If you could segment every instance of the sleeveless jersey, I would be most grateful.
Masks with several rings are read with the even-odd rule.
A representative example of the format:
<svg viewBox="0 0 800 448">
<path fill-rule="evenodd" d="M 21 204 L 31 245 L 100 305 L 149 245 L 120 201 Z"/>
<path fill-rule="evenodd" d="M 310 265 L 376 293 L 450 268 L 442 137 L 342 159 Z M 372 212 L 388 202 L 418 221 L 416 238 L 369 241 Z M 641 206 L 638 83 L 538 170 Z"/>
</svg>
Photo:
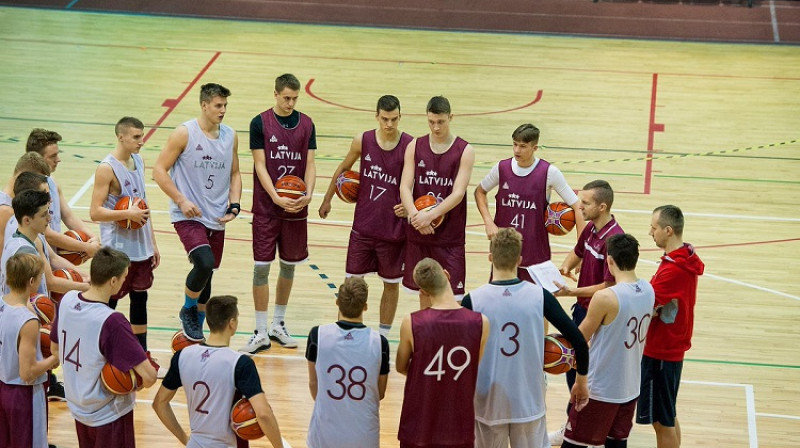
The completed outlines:
<svg viewBox="0 0 800 448">
<path fill-rule="evenodd" d="M 399 218 L 394 214 L 393 207 L 401 203 L 400 196 L 399 184 L 403 168 L 405 149 L 414 137 L 406 133 L 402 133 L 398 144 L 392 150 L 384 151 L 377 142 L 375 129 L 363 133 L 362 140 L 362 152 L 360 162 L 360 192 L 356 204 L 353 223 L 353 231 L 365 236 L 386 241 L 398 242 L 406 239 L 406 233 L 407 221 L 403 218 Z"/>
<path fill-rule="evenodd" d="M 182 124 L 188 129 L 188 139 L 186 147 L 172 167 L 171 178 L 180 192 L 196 205 L 202 212 L 202 217 L 190 219 L 200 222 L 207 228 L 213 230 L 224 230 L 224 224 L 219 223 L 218 219 L 223 217 L 228 206 L 231 178 L 231 167 L 233 160 L 233 146 L 235 131 L 224 123 L 219 125 L 219 136 L 216 140 L 209 138 L 198 125 L 197 120 L 193 119 Z M 170 200 L 170 209 L 171 223 L 187 220 L 176 203 Z"/>
<path fill-rule="evenodd" d="M 318 381 L 317 394 L 311 419 L 307 441 L 309 448 L 336 447 L 371 448 L 379 447 L 380 425 L 379 416 L 380 396 L 378 386 L 382 353 L 379 333 L 369 328 L 358 328 L 346 330 L 334 323 L 318 326 L 318 353 L 315 365 Z"/>
<path fill-rule="evenodd" d="M 51 216 L 51 221 L 49 225 L 56 233 L 61 233 L 61 221 L 60 198 L 58 192 L 58 188 L 56 183 L 52 176 L 48 176 L 47 179 L 48 186 L 50 191 L 51 203 L 49 207 L 49 211 Z"/>
<path fill-rule="evenodd" d="M 543 311 L 544 301 L 542 287 L 521 281 L 512 285 L 488 284 L 470 292 L 473 310 L 485 315 L 490 320 L 490 332 L 479 367 L 475 403 L 475 420 L 488 425 L 530 422 L 545 415 L 545 402 L 543 378 L 539 373 L 543 367 L 544 345 Z"/>
<path fill-rule="evenodd" d="M 546 192 L 547 188 L 547 175 L 550 164 L 546 160 L 539 159 L 534 169 L 526 176 L 517 176 L 512 169 L 512 159 L 504 159 L 499 164 L 499 183 L 496 198 L 496 210 L 494 222 L 498 227 L 513 227 L 523 235 L 522 258 L 520 266 L 525 267 L 541 263 L 550 260 L 551 256 L 548 234 L 544 225 L 548 201 Z"/>
<path fill-rule="evenodd" d="M 443 310 L 429 308 L 411 314 L 414 348 L 406 381 L 398 437 L 401 443 L 413 445 L 462 445 L 474 443 L 474 397 L 482 331 L 482 318 L 480 314 L 464 308 Z"/>
<path fill-rule="evenodd" d="M 149 259 L 154 253 L 151 231 L 151 220 L 148 219 L 145 225 L 139 229 L 124 229 L 117 226 L 115 222 L 101 222 L 99 225 L 103 244 L 112 248 L 123 252 L 128 255 L 131 261 L 141 261 Z M 144 164 L 141 157 L 137 154 L 131 154 L 134 164 L 134 171 L 130 170 L 112 155 L 108 154 L 102 161 L 110 166 L 121 187 L 121 192 L 120 196 L 109 194 L 102 207 L 113 210 L 118 200 L 124 196 L 137 197 L 146 200 L 144 173 Z"/>
<path fill-rule="evenodd" d="M 12 198 L 6 193 L 4 191 L 0 191 L 0 206 L 7 206 L 12 207 Z"/>
<path fill-rule="evenodd" d="M 434 154 L 430 146 L 430 135 L 417 138 L 414 159 L 415 166 L 414 170 L 415 180 L 412 192 L 414 199 L 427 194 L 433 195 L 438 200 L 443 200 L 452 192 L 455 179 L 458 173 L 463 152 L 468 143 L 458 136 L 449 149 L 444 154 Z M 418 243 L 441 246 L 464 245 L 467 213 L 466 193 L 460 203 L 447 213 L 443 222 L 436 230 L 434 235 L 422 235 L 412 227 L 408 225 L 407 240 Z"/>
<path fill-rule="evenodd" d="M 610 288 L 616 296 L 619 304 L 619 311 L 615 319 L 610 324 L 601 326 L 591 339 L 590 350 L 590 366 L 588 374 L 588 383 L 591 398 L 609 403 L 626 403 L 639 396 L 640 388 L 641 361 L 647 332 L 650 322 L 656 294 L 648 281 L 638 280 L 634 283 L 618 283 Z"/>
<path fill-rule="evenodd" d="M 31 385 L 44 384 L 48 375 L 44 373 L 29 384 L 21 379 L 19 369 L 19 357 L 18 348 L 19 334 L 23 325 L 29 321 L 38 319 L 26 306 L 10 306 L 0 296 L 0 382 L 5 384 L 22 385 Z M 36 362 L 43 359 L 40 346 L 40 338 L 36 338 Z"/>
<path fill-rule="evenodd" d="M 24 249 L 33 254 L 39 255 L 34 243 L 27 239 L 27 237 L 17 232 L 19 228 L 15 226 L 14 233 L 5 236 L 3 250 L 0 259 L 0 286 L 2 286 L 2 294 L 7 294 L 11 292 L 6 282 L 6 276 L 5 267 L 8 260 L 14 255 Z M 43 275 L 36 293 L 48 295 L 49 293 L 47 287 L 45 276 Z M 38 237 L 45 248 L 47 247 L 47 243 L 43 235 L 39 233 Z M 50 263 L 49 252 L 45 251 L 46 262 Z M 10 219 L 7 227 L 12 224 Z M 14 224 L 16 224 L 16 220 L 13 218 Z"/>
<path fill-rule="evenodd" d="M 297 125 L 291 129 L 284 128 L 275 117 L 273 109 L 269 109 L 261 114 L 264 142 L 264 147 L 267 171 L 273 183 L 285 175 L 294 175 L 304 180 L 306 169 L 309 138 L 312 132 L 313 124 L 312 120 L 305 114 L 298 112 L 300 117 Z M 254 168 L 253 209 L 253 214 L 263 215 L 292 220 L 306 219 L 308 214 L 307 207 L 297 213 L 288 213 L 274 203 L 263 187 Z"/>
<path fill-rule="evenodd" d="M 237 445 L 235 435 L 230 426 L 230 411 L 234 403 L 235 387 L 234 373 L 237 362 L 241 354 L 227 347 L 211 347 L 203 345 L 193 345 L 183 349 L 178 360 L 181 382 L 186 393 L 190 419 L 191 437 L 187 447 L 196 448 L 211 446 L 220 446 L 233 447 Z"/>
</svg>

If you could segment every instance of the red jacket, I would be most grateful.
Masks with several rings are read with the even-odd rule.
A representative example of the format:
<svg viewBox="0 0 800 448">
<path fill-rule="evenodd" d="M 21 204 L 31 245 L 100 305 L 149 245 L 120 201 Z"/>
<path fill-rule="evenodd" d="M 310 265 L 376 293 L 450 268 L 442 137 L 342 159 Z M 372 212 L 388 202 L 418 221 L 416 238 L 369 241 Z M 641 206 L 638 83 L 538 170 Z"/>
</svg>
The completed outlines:
<svg viewBox="0 0 800 448">
<path fill-rule="evenodd" d="M 651 280 L 655 293 L 655 307 L 671 303 L 674 298 L 677 302 L 677 314 L 673 323 L 666 323 L 661 319 L 661 315 L 667 315 L 663 311 L 653 318 L 648 330 L 644 355 L 660 360 L 671 361 L 683 361 L 685 352 L 691 347 L 691 338 L 693 330 L 694 312 L 698 279 L 704 272 L 704 265 L 690 244 L 685 244 L 680 248 L 663 256 L 660 265 Z"/>
</svg>

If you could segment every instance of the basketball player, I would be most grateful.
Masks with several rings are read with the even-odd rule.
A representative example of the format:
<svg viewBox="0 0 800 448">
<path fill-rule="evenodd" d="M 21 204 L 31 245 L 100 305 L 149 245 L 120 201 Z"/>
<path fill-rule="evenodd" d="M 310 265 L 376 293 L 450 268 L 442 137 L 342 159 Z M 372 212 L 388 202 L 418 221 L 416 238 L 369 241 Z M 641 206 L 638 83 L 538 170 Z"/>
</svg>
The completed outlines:
<svg viewBox="0 0 800 448">
<path fill-rule="evenodd" d="M 576 289 L 554 281 L 555 286 L 560 288 L 554 292 L 555 297 L 568 296 L 577 296 L 576 302 L 572 307 L 572 319 L 579 326 L 586 315 L 591 298 L 595 292 L 614 285 L 615 279 L 605 260 L 606 254 L 606 241 L 611 236 L 624 233 L 611 212 L 614 197 L 612 188 L 606 181 L 596 180 L 586 184 L 578 194 L 581 202 L 579 208 L 585 220 L 589 222 L 581 233 L 575 246 L 561 265 L 560 272 L 563 276 L 574 279 L 573 270 L 581 266 Z M 564 427 L 550 435 L 552 445 L 559 445 Z M 566 373 L 567 386 L 571 390 L 575 380 L 575 371 L 571 370 Z"/>
<path fill-rule="evenodd" d="M 465 251 L 465 236 L 467 209 L 466 204 L 466 190 L 474 164 L 474 150 L 470 144 L 450 132 L 451 110 L 449 101 L 442 95 L 430 99 L 426 107 L 428 124 L 431 132 L 410 142 L 406 149 L 400 192 L 403 205 L 408 213 L 410 226 L 408 225 L 405 266 L 414 266 L 423 258 L 430 257 L 438 261 L 450 275 L 450 282 L 457 301 L 463 297 L 466 272 Z M 438 205 L 429 211 L 417 211 L 414 203 L 415 199 L 424 195 L 430 195 L 436 198 Z M 404 274 L 403 286 L 412 290 L 417 290 L 411 270 L 407 269 Z M 434 220 L 447 215 L 435 232 L 431 224 Z M 426 302 L 428 295 L 420 295 L 420 309 L 431 305 Z"/>
<path fill-rule="evenodd" d="M 389 344 L 386 338 L 363 324 L 363 312 L 367 310 L 368 286 L 362 277 L 350 277 L 340 286 L 336 301 L 339 311 L 339 320 L 335 323 L 313 327 L 309 334 L 306 355 L 308 362 L 310 392 L 315 402 L 307 439 L 308 448 L 338 447 L 371 448 L 380 446 L 380 427 L 379 408 L 387 387 L 389 369 Z"/>
<path fill-rule="evenodd" d="M 463 308 L 457 303 L 450 285 L 449 274 L 439 263 L 429 257 L 418 262 L 413 271 L 414 280 L 419 287 L 419 293 L 430 306 L 405 317 L 400 328 L 400 341 L 396 358 L 396 368 L 399 373 L 407 375 L 398 436 L 401 448 L 444 446 L 455 448 L 473 448 L 475 441 L 474 422 L 475 416 L 473 403 L 479 364 L 489 332 L 489 320 L 479 313 Z"/>
<path fill-rule="evenodd" d="M 522 124 L 512 133 L 513 147 L 513 157 L 499 161 L 475 189 L 474 195 L 477 207 L 483 219 L 487 236 L 490 240 L 495 235 L 500 227 L 513 227 L 522 234 L 523 244 L 522 260 L 518 269 L 517 277 L 541 286 L 551 292 L 558 290 L 552 280 L 564 281 L 551 259 L 549 239 L 542 217 L 550 201 L 551 192 L 555 190 L 564 201 L 577 211 L 579 207 L 579 200 L 559 169 L 545 160 L 534 157 L 538 147 L 540 130 L 532 124 Z M 487 193 L 499 186 L 495 202 L 496 213 L 493 219 L 488 206 Z M 577 235 L 580 235 L 585 223 L 580 213 L 576 213 Z"/>
<path fill-rule="evenodd" d="M 57 132 L 36 128 L 30 132 L 26 145 L 26 152 L 36 152 L 41 155 L 50 168 L 51 175 L 47 178 L 52 201 L 50 208 L 51 218 L 50 229 L 46 232 L 45 236 L 49 244 L 54 247 L 76 252 L 84 252 L 90 259 L 100 247 L 100 240 L 90 231 L 88 227 L 72 210 L 59 187 L 52 176 L 60 162 L 58 142 L 63 139 Z M 81 231 L 90 237 L 89 241 L 81 242 L 62 234 L 61 229 L 62 219 L 68 229 Z"/>
<path fill-rule="evenodd" d="M 307 207 L 311 200 L 316 180 L 315 155 L 317 146 L 315 128 L 311 118 L 295 109 L 301 85 L 294 75 L 287 73 L 276 78 L 274 89 L 275 106 L 254 117 L 250 124 L 250 147 L 254 161 L 253 221 L 252 226 L 254 266 L 253 281 L 253 292 L 256 326 L 254 333 L 241 351 L 253 354 L 271 348 L 270 338 L 286 348 L 297 348 L 297 342 L 285 327 L 285 315 L 295 273 L 295 266 L 308 258 L 307 231 Z M 295 199 L 278 196 L 274 186 L 275 181 L 286 175 L 292 175 L 303 179 L 306 186 L 306 195 Z M 272 322 L 267 332 L 267 317 L 269 298 L 269 275 L 271 264 L 275 261 L 276 249 L 279 253 L 279 272 L 275 295 L 275 304 Z"/>
<path fill-rule="evenodd" d="M 248 446 L 247 442 L 237 438 L 230 426 L 231 407 L 241 395 L 251 403 L 259 425 L 273 447 L 283 448 L 279 426 L 262 388 L 258 372 L 252 359 L 229 348 L 230 340 L 237 330 L 239 315 L 236 296 L 214 296 L 206 303 L 206 310 L 210 334 L 205 343 L 189 346 L 179 351 L 173 356 L 169 370 L 153 401 L 152 407 L 161 421 L 183 445 L 193 448 L 219 446 Z M 189 411 L 191 434 L 187 435 L 177 420 L 170 403 L 180 387 L 184 387 Z"/>
<path fill-rule="evenodd" d="M 336 189 L 336 180 L 341 173 L 352 168 L 354 163 L 359 159 L 360 173 L 360 193 L 356 204 L 348 250 L 346 270 L 347 276 L 362 276 L 376 271 L 385 285 L 381 297 L 379 330 L 382 335 L 387 336 L 392 326 L 396 312 L 399 295 L 399 285 L 402 280 L 405 254 L 406 223 L 407 213 L 400 200 L 399 183 L 402 173 L 405 148 L 414 137 L 398 130 L 401 115 L 399 99 L 391 95 L 384 95 L 377 101 L 376 118 L 380 127 L 355 136 L 351 144 L 350 150 L 334 172 L 329 186 L 319 210 L 319 216 L 325 220 L 331 209 L 331 201 Z"/>
<path fill-rule="evenodd" d="M 53 355 L 43 357 L 40 346 L 40 326 L 38 318 L 28 307 L 30 296 L 36 293 L 44 270 L 44 262 L 38 255 L 22 253 L 10 257 L 4 269 L 8 273 L 7 281 L 11 291 L 0 298 L 0 392 L 0 446 L 11 448 L 47 448 L 47 403 L 45 397 L 45 385 L 48 370 L 58 366 L 58 358 Z"/>
<path fill-rule="evenodd" d="M 46 176 L 50 176 L 50 171 L 49 167 L 42 157 L 37 152 L 26 152 L 17 162 L 12 176 L 8 181 L 4 189 L 0 191 L 0 247 L 2 247 L 4 242 L 6 225 L 14 216 L 12 204 L 11 202 L 14 196 L 13 190 L 16 180 L 21 173 L 26 172 L 31 172 Z M 0 266 L 0 270 L 2 270 L 3 266 Z"/>
<path fill-rule="evenodd" d="M 544 318 L 553 324 L 575 348 L 578 374 L 573 392 L 576 401 L 584 405 L 589 396 L 586 379 L 589 361 L 588 347 L 585 339 L 554 296 L 542 287 L 520 280 L 517 275 L 522 249 L 522 235 L 512 228 L 499 228 L 490 241 L 490 259 L 493 270 L 493 281 L 469 293 L 462 302 L 463 307 L 480 312 L 489 320 L 491 329 L 485 351 L 478 370 L 477 390 L 475 396 L 475 421 L 476 447 L 509 447 L 533 447 L 540 448 L 549 446 L 545 415 L 544 376 L 534 373 L 543 370 L 544 335 Z"/>
<path fill-rule="evenodd" d="M 153 168 L 153 177 L 161 189 L 170 199 L 170 218 L 193 266 L 186 279 L 184 293 L 184 304 L 179 311 L 183 332 L 189 340 L 198 341 L 203 340 L 203 325 L 205 317 L 205 303 L 210 299 L 212 272 L 220 266 L 224 246 L 225 224 L 236 218 L 240 211 L 239 201 L 242 189 L 238 155 L 238 136 L 232 128 L 221 123 L 226 113 L 230 90 L 218 84 L 210 83 L 201 86 L 200 97 L 201 114 L 198 118 L 185 122 L 174 130 L 161 152 Z"/>
<path fill-rule="evenodd" d="M 117 141 L 116 147 L 111 154 L 107 155 L 99 165 L 96 171 L 90 210 L 90 219 L 100 223 L 101 237 L 103 244 L 126 253 L 130 259 L 131 263 L 126 280 L 119 292 L 112 296 L 108 306 L 115 309 L 118 300 L 130 294 L 129 315 L 133 332 L 143 348 L 147 352 L 147 311 L 148 289 L 153 285 L 153 271 L 160 263 L 160 255 L 156 243 L 152 225 L 149 219 L 150 211 L 136 207 L 126 210 L 114 210 L 115 206 L 120 197 L 140 198 L 146 202 L 144 167 L 144 163 L 139 153 L 143 144 L 144 126 L 140 120 L 132 117 L 122 117 L 115 126 Z M 144 225 L 138 229 L 125 229 L 115 224 L 120 220 L 128 220 Z"/>
<path fill-rule="evenodd" d="M 655 274 L 650 282 L 655 292 L 656 313 L 648 330 L 641 370 L 641 390 L 636 421 L 640 424 L 652 424 L 656 433 L 658 448 L 678 448 L 681 442 L 680 426 L 677 417 L 676 404 L 684 357 L 691 345 L 698 278 L 704 271 L 704 265 L 691 245 L 683 242 L 684 217 L 682 211 L 674 205 L 656 207 L 653 213 L 649 232 L 658 247 L 665 252 Z"/>
<path fill-rule="evenodd" d="M 125 253 L 103 246 L 91 261 L 91 285 L 87 292 L 70 291 L 63 296 L 51 333 L 51 349 L 59 354 L 62 366 L 68 406 L 75 420 L 79 448 L 135 447 L 133 408 L 136 394 L 115 395 L 106 389 L 99 378 L 104 364 L 109 363 L 124 373 L 132 369 L 141 376 L 143 387 L 151 387 L 156 381 L 157 367 L 153 365 L 133 334 L 129 322 L 123 315 L 107 306 L 111 296 L 118 292 L 125 280 L 130 262 Z"/>
</svg>

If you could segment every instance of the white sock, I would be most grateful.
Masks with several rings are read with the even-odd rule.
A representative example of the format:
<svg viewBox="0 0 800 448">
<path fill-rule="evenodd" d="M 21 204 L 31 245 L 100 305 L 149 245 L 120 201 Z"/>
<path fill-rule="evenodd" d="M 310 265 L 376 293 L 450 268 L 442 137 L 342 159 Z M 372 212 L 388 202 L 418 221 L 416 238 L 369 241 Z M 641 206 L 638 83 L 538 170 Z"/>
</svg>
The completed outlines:
<svg viewBox="0 0 800 448">
<path fill-rule="evenodd" d="M 266 335 L 267 331 L 268 311 L 255 311 L 256 330 L 260 333 L 258 334 Z"/>
<path fill-rule="evenodd" d="M 274 311 L 272 324 L 273 326 L 280 325 L 285 321 L 285 317 L 286 313 L 287 305 L 274 305 Z"/>
</svg>

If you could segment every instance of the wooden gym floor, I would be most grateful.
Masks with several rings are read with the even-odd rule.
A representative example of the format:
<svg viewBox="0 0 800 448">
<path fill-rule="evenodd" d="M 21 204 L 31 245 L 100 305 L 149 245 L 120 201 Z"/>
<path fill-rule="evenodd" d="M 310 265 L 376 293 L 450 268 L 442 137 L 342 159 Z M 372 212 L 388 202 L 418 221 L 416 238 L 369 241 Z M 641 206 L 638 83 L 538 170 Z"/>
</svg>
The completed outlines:
<svg viewBox="0 0 800 448">
<path fill-rule="evenodd" d="M 240 131 L 245 209 L 251 205 L 252 169 L 247 133 L 249 118 L 272 105 L 272 81 L 277 75 L 292 71 L 305 85 L 298 108 L 315 119 L 318 136 L 318 185 L 309 222 L 310 261 L 299 267 L 287 317 L 288 329 L 302 342 L 299 350 L 276 349 L 257 358 L 265 387 L 289 446 L 302 447 L 312 406 L 302 352 L 309 328 L 336 319 L 333 289 L 341 281 L 352 207 L 336 201 L 328 221 L 315 216 L 321 194 L 355 134 L 374 127 L 372 108 L 380 94 L 396 94 L 403 104 L 403 129 L 417 136 L 428 132 L 422 113 L 428 97 L 442 93 L 451 99 L 455 114 L 451 129 L 475 145 L 477 156 L 469 193 L 497 160 L 510 156 L 510 134 L 517 125 L 531 121 L 542 129 L 540 156 L 560 166 L 574 189 L 597 177 L 608 180 L 616 190 L 615 215 L 623 227 L 639 239 L 643 250 L 638 274 L 649 279 L 660 254 L 647 234 L 651 208 L 670 202 L 680 206 L 687 215 L 686 240 L 694 244 L 707 266 L 699 286 L 694 342 L 685 364 L 679 407 L 685 446 L 793 447 L 800 436 L 800 354 L 795 343 L 800 312 L 797 252 L 800 247 L 800 222 L 793 201 L 800 193 L 800 163 L 797 119 L 800 100 L 800 48 L 763 45 L 734 45 L 319 26 L 0 8 L 0 85 L 4 86 L 0 112 L 0 179 L 7 180 L 31 128 L 44 127 L 62 133 L 62 161 L 55 176 L 74 210 L 86 220 L 95 165 L 114 145 L 113 124 L 123 115 L 137 116 L 149 126 L 143 157 L 151 165 L 173 127 L 198 115 L 198 85 L 214 81 L 233 90 L 225 122 Z M 151 345 L 163 365 L 169 361 L 168 340 L 178 326 L 177 314 L 188 263 L 165 213 L 167 199 L 150 180 L 148 192 L 162 257 L 150 299 Z M 212 291 L 237 295 L 242 303 L 241 334 L 232 344 L 241 346 L 252 327 L 250 217 L 245 213 L 228 227 L 225 257 Z M 488 280 L 487 243 L 476 209 L 471 204 L 467 242 L 468 291 Z M 148 407 L 154 390 L 140 392 L 136 416 L 139 446 L 170 447 L 178 445 Z M 393 372 L 382 408 L 382 446 L 397 446 L 396 435 L 404 379 Z M 61 447 L 77 447 L 72 421 L 64 404 L 51 407 L 51 441 Z M 548 426 L 559 427 L 567 394 L 562 378 L 550 376 Z M 655 446 L 651 428 L 635 426 L 629 443 L 633 447 Z M 576 239 L 574 234 L 552 239 L 555 262 L 559 264 Z M 380 284 L 373 276 L 371 308 L 366 323 L 376 327 Z M 402 294 L 397 320 L 417 307 L 417 298 Z M 394 350 L 398 336 L 397 324 L 390 335 Z"/>
</svg>

